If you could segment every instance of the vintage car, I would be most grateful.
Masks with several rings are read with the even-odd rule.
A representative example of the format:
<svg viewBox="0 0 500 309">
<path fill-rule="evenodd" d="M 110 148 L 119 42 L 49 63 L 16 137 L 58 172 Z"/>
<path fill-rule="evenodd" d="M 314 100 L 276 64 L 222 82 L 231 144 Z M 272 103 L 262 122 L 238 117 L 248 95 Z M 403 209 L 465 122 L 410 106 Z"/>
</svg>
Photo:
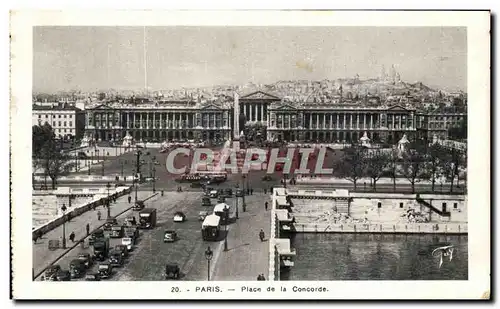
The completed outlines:
<svg viewBox="0 0 500 309">
<path fill-rule="evenodd" d="M 207 211 L 200 211 L 198 216 L 198 220 L 200 221 L 204 221 L 207 215 L 210 215 L 211 212 Z"/>
<path fill-rule="evenodd" d="M 269 175 L 264 175 L 262 178 L 263 181 L 271 181 L 274 179 Z"/>
<path fill-rule="evenodd" d="M 93 260 L 89 253 L 83 253 L 78 255 L 78 259 L 82 261 L 87 269 L 91 267 L 93 263 Z"/>
<path fill-rule="evenodd" d="M 212 198 L 217 198 L 218 196 L 218 191 L 216 190 L 213 190 L 209 191 L 209 196 Z"/>
<path fill-rule="evenodd" d="M 112 267 L 110 263 L 100 263 L 98 267 L 98 272 L 100 276 L 100 278 L 105 279 L 110 277 L 112 273 Z"/>
<path fill-rule="evenodd" d="M 224 195 L 227 197 L 232 197 L 233 193 L 233 190 L 230 188 L 226 188 L 224 191 Z"/>
<path fill-rule="evenodd" d="M 137 201 L 136 201 L 133 207 L 133 210 L 137 211 L 141 210 L 145 208 L 145 204 L 143 200 L 139 200 Z"/>
<path fill-rule="evenodd" d="M 165 279 L 179 279 L 180 275 L 180 269 L 178 265 L 176 264 L 167 264 L 165 267 Z"/>
<path fill-rule="evenodd" d="M 124 227 L 119 225 L 114 225 L 113 227 L 112 225 L 110 236 L 112 238 L 119 238 L 123 237 Z"/>
<path fill-rule="evenodd" d="M 176 241 L 178 237 L 176 232 L 172 230 L 166 230 L 164 233 L 164 243 L 169 242 L 174 242 Z"/>
<path fill-rule="evenodd" d="M 244 195 L 244 194 L 243 190 L 239 189 L 237 189 L 235 195 L 237 197 L 243 197 Z"/>
<path fill-rule="evenodd" d="M 41 280 L 44 281 L 54 281 L 58 280 L 56 278 L 58 272 L 61 271 L 61 267 L 58 265 L 52 265 L 47 268 L 43 274 Z"/>
<path fill-rule="evenodd" d="M 89 244 L 92 245 L 96 240 L 97 239 L 104 238 L 104 231 L 102 229 L 98 229 L 91 234 L 89 238 Z"/>
<path fill-rule="evenodd" d="M 71 275 L 70 271 L 66 270 L 61 270 L 57 273 L 56 278 L 56 280 L 59 281 L 70 281 L 71 279 Z"/>
<path fill-rule="evenodd" d="M 127 216 L 129 217 L 125 218 L 124 223 L 125 226 L 135 226 L 137 223 L 135 216 Z"/>
<path fill-rule="evenodd" d="M 203 197 L 202 200 L 202 206 L 210 206 L 208 207 L 212 206 L 211 199 L 208 197 Z"/>
<path fill-rule="evenodd" d="M 70 262 L 69 272 L 70 271 L 71 276 L 72 280 L 74 278 L 79 278 L 83 277 L 84 273 L 85 273 L 86 269 L 85 265 L 83 261 L 78 259 L 75 259 Z"/>
<path fill-rule="evenodd" d="M 132 251 L 133 249 L 133 242 L 134 242 L 132 238 L 130 237 L 124 237 L 126 238 L 122 238 L 121 244 L 124 246 L 126 246 L 127 250 L 128 251 Z"/>
<path fill-rule="evenodd" d="M 182 212 L 176 212 L 174 215 L 173 221 L 176 222 L 182 222 L 186 221 L 186 217 L 184 213 Z"/>
<path fill-rule="evenodd" d="M 218 203 L 225 203 L 226 199 L 223 195 L 219 195 L 218 199 Z"/>
<path fill-rule="evenodd" d="M 116 218 L 113 217 L 111 218 L 106 219 L 106 221 L 103 227 L 105 231 L 106 230 L 111 230 L 112 227 L 118 224 L 118 222 Z"/>
<path fill-rule="evenodd" d="M 91 274 L 87 274 L 85 277 L 85 281 L 100 281 L 100 277 L 99 273 L 93 273 Z"/>
<path fill-rule="evenodd" d="M 116 251 L 121 252 L 121 253 L 124 258 L 128 257 L 129 253 L 127 247 L 124 245 L 116 245 L 114 249 L 114 251 Z"/>
<path fill-rule="evenodd" d="M 129 227 L 125 227 L 124 230 L 124 237 L 128 237 L 133 239 L 134 245 L 136 240 L 139 236 L 139 231 L 137 227 L 138 226 L 133 226 Z"/>
<path fill-rule="evenodd" d="M 124 262 L 124 259 L 121 251 L 118 251 L 114 250 L 110 252 L 109 257 L 109 263 L 114 267 L 119 267 L 123 266 Z"/>
</svg>

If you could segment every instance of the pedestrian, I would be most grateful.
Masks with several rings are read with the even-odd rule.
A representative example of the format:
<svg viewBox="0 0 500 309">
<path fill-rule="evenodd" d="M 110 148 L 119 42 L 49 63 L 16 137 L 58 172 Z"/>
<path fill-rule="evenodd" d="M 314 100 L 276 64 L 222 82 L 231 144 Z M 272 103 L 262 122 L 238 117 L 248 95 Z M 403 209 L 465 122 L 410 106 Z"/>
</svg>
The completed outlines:
<svg viewBox="0 0 500 309">
<path fill-rule="evenodd" d="M 72 242 L 72 243 L 76 242 L 74 241 L 75 239 L 75 234 L 73 231 L 69 236 L 69 238 Z"/>
<path fill-rule="evenodd" d="M 89 223 L 87 223 L 86 228 L 86 233 L 88 237 L 90 231 L 90 227 Z"/>
<path fill-rule="evenodd" d="M 267 189 L 266 188 L 262 189 L 264 190 L 264 194 L 267 194 Z"/>
<path fill-rule="evenodd" d="M 132 197 L 129 195 L 128 198 L 128 202 L 130 205 Z"/>
<path fill-rule="evenodd" d="M 98 210 L 97 215 L 98 221 L 102 220 L 101 219 L 101 212 L 99 211 Z"/>
<path fill-rule="evenodd" d="M 266 200 L 265 205 L 265 209 L 267 212 L 268 208 L 268 203 Z"/>
<path fill-rule="evenodd" d="M 259 233 L 259 237 L 262 243 L 263 240 L 264 242 L 265 236 L 263 229 L 261 229 Z"/>
<path fill-rule="evenodd" d="M 253 195 L 253 188 L 251 188 L 250 191 L 250 195 Z"/>
</svg>

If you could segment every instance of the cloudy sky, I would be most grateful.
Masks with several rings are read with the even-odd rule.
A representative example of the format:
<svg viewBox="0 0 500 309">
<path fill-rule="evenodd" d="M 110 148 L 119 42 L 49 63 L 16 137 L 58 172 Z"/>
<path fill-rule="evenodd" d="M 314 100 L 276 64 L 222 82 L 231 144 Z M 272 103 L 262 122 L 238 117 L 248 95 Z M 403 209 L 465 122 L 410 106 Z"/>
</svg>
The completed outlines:
<svg viewBox="0 0 500 309">
<path fill-rule="evenodd" d="M 467 62 L 466 28 L 417 27 L 413 28 L 355 27 L 146 27 L 147 85 L 153 89 L 166 89 L 217 85 L 221 84 L 270 83 L 280 80 L 307 79 L 316 80 L 349 77 L 359 74 L 362 79 L 379 76 L 383 64 L 388 71 L 393 63 L 405 82 L 421 81 L 429 85 L 450 90 L 466 90 Z M 33 90 L 48 92 L 78 89 L 85 91 L 110 88 L 134 90 L 144 88 L 144 27 L 34 27 Z"/>
</svg>

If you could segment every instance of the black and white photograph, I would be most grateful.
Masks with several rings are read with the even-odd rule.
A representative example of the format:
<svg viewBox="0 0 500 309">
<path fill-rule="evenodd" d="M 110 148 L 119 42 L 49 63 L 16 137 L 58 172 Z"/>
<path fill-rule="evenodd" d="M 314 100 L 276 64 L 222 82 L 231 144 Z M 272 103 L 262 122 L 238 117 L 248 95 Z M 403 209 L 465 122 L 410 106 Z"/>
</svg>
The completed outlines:
<svg viewBox="0 0 500 309">
<path fill-rule="evenodd" d="M 13 65 L 13 94 L 24 92 L 14 103 L 21 112 L 11 117 L 12 229 L 14 297 L 31 298 L 133 297 L 125 292 L 140 289 L 145 298 L 215 298 L 339 299 L 356 298 L 481 298 L 489 292 L 489 47 L 489 14 L 485 12 L 435 12 L 428 19 L 402 14 L 392 22 L 381 12 L 344 12 L 349 23 L 304 11 L 304 20 L 293 26 L 286 12 L 273 12 L 285 21 L 268 25 L 255 14 L 235 12 L 219 21 L 215 12 L 182 13 L 177 19 L 196 22 L 160 23 L 163 17 L 177 12 L 149 12 L 156 15 L 137 15 L 143 21 L 126 24 L 118 20 L 135 15 L 133 11 L 111 14 L 83 13 L 85 21 L 66 24 L 71 18 L 63 12 L 41 13 L 17 14 L 18 22 L 34 14 L 46 14 L 42 24 L 33 19 L 14 50 L 26 52 Z M 205 24 L 196 21 L 196 16 L 214 20 Z M 359 15 L 359 25 L 353 25 L 350 17 Z M 433 297 L 436 284 L 442 289 Z M 62 287 L 72 293 L 60 294 Z M 394 296 L 386 290 L 394 286 Z"/>
</svg>

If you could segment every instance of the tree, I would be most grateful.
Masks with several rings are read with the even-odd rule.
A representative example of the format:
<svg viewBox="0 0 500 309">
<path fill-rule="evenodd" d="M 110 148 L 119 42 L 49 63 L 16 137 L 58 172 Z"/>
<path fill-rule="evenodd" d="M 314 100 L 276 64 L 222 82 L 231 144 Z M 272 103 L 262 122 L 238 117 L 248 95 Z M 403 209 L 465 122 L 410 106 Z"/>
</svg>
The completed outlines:
<svg viewBox="0 0 500 309">
<path fill-rule="evenodd" d="M 52 185 L 52 189 L 54 189 L 57 183 L 57 179 L 61 176 L 66 174 L 70 172 L 71 168 L 74 166 L 74 162 L 71 162 L 71 156 L 67 154 L 57 150 L 56 144 L 57 143 L 53 140 L 47 143 L 42 152 L 41 159 L 41 166 L 46 174 L 46 175 L 50 177 Z"/>
<path fill-rule="evenodd" d="M 454 148 L 450 148 L 446 153 L 444 158 L 445 160 L 443 166 L 443 170 L 446 177 L 450 182 L 450 193 L 453 193 L 454 180 L 458 175 L 461 167 L 466 167 L 466 157 L 463 152 Z"/>
<path fill-rule="evenodd" d="M 400 160 L 399 155 L 399 153 L 396 147 L 393 147 L 391 151 L 388 155 L 388 161 L 389 159 L 388 166 L 388 170 L 393 182 L 393 190 L 395 193 L 396 189 L 396 180 L 398 176 L 398 168 Z"/>
<path fill-rule="evenodd" d="M 442 171 L 446 160 L 445 156 L 446 154 L 446 149 L 439 144 L 432 144 L 431 146 L 426 148 L 426 153 L 425 151 L 426 159 L 426 170 L 424 174 L 423 173 L 424 178 L 430 180 L 432 188 L 431 189 L 433 192 L 435 189 L 435 184 L 438 177 L 442 175 Z"/>
<path fill-rule="evenodd" d="M 424 171 L 425 163 L 425 151 L 422 149 L 414 147 L 411 147 L 403 153 L 402 158 L 403 156 L 403 176 L 408 179 L 411 184 L 412 189 L 412 193 L 415 193 L 415 183 L 419 181 L 423 178 L 425 170 Z"/>
<path fill-rule="evenodd" d="M 448 131 L 448 137 L 449 139 L 458 140 L 467 139 L 467 121 L 464 119 L 462 119 L 459 124 L 458 126 L 454 126 L 449 128 Z"/>
<path fill-rule="evenodd" d="M 389 153 L 377 150 L 371 153 L 368 153 L 366 160 L 366 173 L 373 181 L 373 186 L 375 192 L 376 190 L 376 183 L 382 176 L 386 170 L 390 163 Z"/>
<path fill-rule="evenodd" d="M 32 127 L 32 155 L 35 157 L 39 157 L 45 145 L 54 139 L 54 133 L 52 127 L 47 123 L 41 125 L 36 125 Z"/>
<path fill-rule="evenodd" d="M 337 167 L 338 174 L 343 178 L 353 182 L 355 191 L 357 188 L 357 181 L 365 175 L 366 160 L 365 162 L 367 149 L 358 145 L 352 145 L 349 147 L 344 148 L 343 156 L 342 160 L 338 162 Z"/>
</svg>

